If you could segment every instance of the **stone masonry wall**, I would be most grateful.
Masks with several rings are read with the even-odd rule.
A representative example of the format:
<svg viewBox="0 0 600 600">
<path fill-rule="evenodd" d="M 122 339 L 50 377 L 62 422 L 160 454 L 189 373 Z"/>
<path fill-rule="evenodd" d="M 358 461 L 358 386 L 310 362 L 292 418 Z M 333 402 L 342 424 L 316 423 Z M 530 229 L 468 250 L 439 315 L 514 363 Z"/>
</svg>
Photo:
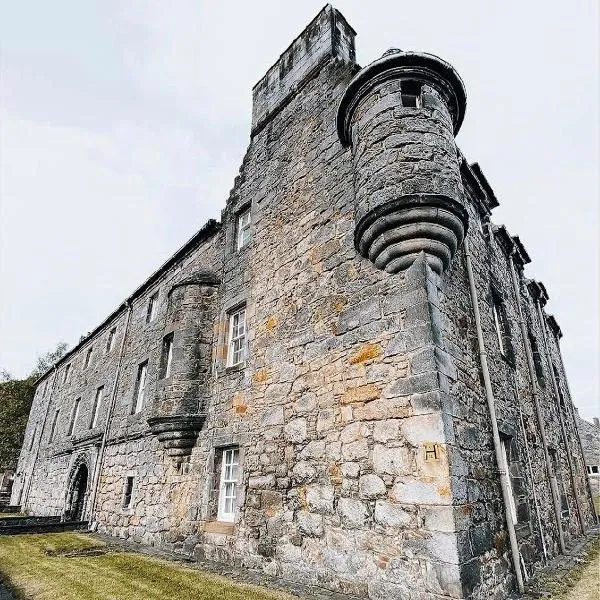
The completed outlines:
<svg viewBox="0 0 600 600">
<path fill-rule="evenodd" d="M 593 523 L 583 463 L 554 320 L 538 314 L 534 289 L 518 264 L 519 291 L 529 336 L 523 340 L 509 264 L 513 238 L 489 223 L 492 202 L 489 186 L 452 146 L 450 119 L 443 113 L 441 164 L 418 136 L 428 134 L 414 126 L 399 147 L 381 142 L 380 150 L 343 148 L 335 125 L 338 104 L 357 68 L 354 62 L 354 32 L 337 11 L 327 6 L 255 88 L 254 126 L 249 146 L 219 224 L 212 224 L 142 285 L 110 318 L 38 382 L 12 498 L 34 514 L 65 514 L 70 508 L 76 473 L 88 469 L 84 515 L 102 532 L 184 554 L 239 565 L 372 600 L 399 598 L 419 600 L 506 598 L 515 585 L 463 250 L 460 246 L 446 271 L 434 272 L 422 252 L 408 269 L 388 274 L 355 250 L 356 200 L 370 206 L 379 191 L 403 186 L 377 176 L 377 165 L 360 161 L 369 152 L 393 162 L 401 155 L 413 165 L 423 164 L 428 177 L 466 209 L 476 285 L 500 431 L 507 444 L 520 554 L 528 570 L 559 551 L 557 526 L 533 402 L 524 344 L 533 348 L 542 414 L 556 462 L 564 508 L 560 521 L 569 540 Z M 216 506 L 222 449 L 238 446 L 240 467 L 234 523 L 218 521 Z M 240 307 L 246 307 L 247 357 L 243 364 L 227 366 L 229 314 Z M 156 416 L 189 420 L 192 443 L 186 448 L 169 447 L 151 419 Z M 237 216 L 250 209 L 252 241 L 239 250 L 236 244 Z M 143 409 L 133 413 L 139 368 L 148 363 Z M 411 110 L 426 120 L 428 107 L 390 107 L 390 118 L 411 122 Z M 164 336 L 174 335 L 173 372 L 164 377 Z M 104 390 L 96 427 L 90 427 L 94 397 L 100 385 Z M 491 308 L 502 305 L 502 353 Z M 72 435 L 67 435 L 75 399 L 82 398 Z M 132 476 L 131 505 L 124 506 L 125 483 Z M 385 101 L 393 104 L 400 91 L 390 84 Z M 150 298 L 156 298 L 156 317 L 147 323 Z"/>
</svg>

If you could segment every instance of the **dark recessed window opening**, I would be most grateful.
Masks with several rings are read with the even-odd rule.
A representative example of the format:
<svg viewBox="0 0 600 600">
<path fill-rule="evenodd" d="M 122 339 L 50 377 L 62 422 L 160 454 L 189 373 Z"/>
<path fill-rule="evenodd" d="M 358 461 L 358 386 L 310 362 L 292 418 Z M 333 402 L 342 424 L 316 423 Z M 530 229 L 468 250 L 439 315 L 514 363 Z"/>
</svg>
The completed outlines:
<svg viewBox="0 0 600 600">
<path fill-rule="evenodd" d="M 408 107 L 419 108 L 422 106 L 421 97 L 421 83 L 416 81 L 406 80 L 401 83 L 401 91 L 402 107 Z"/>
<path fill-rule="evenodd" d="M 166 378 L 170 377 L 171 373 L 172 362 L 173 354 L 173 340 L 175 334 L 171 333 L 166 336 L 163 339 L 161 358 L 160 369 L 160 378 Z"/>
<path fill-rule="evenodd" d="M 127 476 L 124 486 L 122 508 L 130 508 L 132 503 L 132 496 L 134 481 L 134 476 Z"/>
</svg>

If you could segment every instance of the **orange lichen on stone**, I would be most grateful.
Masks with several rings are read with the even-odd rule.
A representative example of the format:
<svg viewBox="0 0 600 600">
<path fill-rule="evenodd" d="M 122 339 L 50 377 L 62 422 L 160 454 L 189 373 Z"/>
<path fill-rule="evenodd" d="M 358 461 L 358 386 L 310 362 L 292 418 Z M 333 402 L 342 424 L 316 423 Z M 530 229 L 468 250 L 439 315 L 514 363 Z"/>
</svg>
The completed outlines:
<svg viewBox="0 0 600 600">
<path fill-rule="evenodd" d="M 302 508 L 307 508 L 308 505 L 306 495 L 306 486 L 301 486 L 298 490 L 298 499 Z"/>
<path fill-rule="evenodd" d="M 269 374 L 267 369 L 265 368 L 261 368 L 256 371 L 253 376 L 253 382 L 256 383 L 263 383 L 269 378 Z"/>
<path fill-rule="evenodd" d="M 451 491 L 450 486 L 449 484 L 442 484 L 437 487 L 438 492 L 441 497 L 448 497 L 451 495 Z"/>
<path fill-rule="evenodd" d="M 374 383 L 364 385 L 350 388 L 348 388 L 341 398 L 341 404 L 348 404 L 360 402 L 367 402 L 379 398 L 381 391 Z"/>
<path fill-rule="evenodd" d="M 248 406 L 244 404 L 236 406 L 235 405 L 235 410 L 236 414 L 240 415 L 244 415 L 247 412 Z"/>
<path fill-rule="evenodd" d="M 356 364 L 364 362 L 375 358 L 381 355 L 381 346 L 378 344 L 365 344 L 354 354 L 350 357 L 349 362 L 351 364 Z"/>
<path fill-rule="evenodd" d="M 266 320 L 265 324 L 265 328 L 267 331 L 271 331 L 277 326 L 278 322 L 277 318 L 275 317 L 270 317 Z"/>
<path fill-rule="evenodd" d="M 342 472 L 339 466 L 335 463 L 331 463 L 328 470 L 329 475 L 330 479 L 333 484 L 341 484 L 343 480 Z"/>
</svg>

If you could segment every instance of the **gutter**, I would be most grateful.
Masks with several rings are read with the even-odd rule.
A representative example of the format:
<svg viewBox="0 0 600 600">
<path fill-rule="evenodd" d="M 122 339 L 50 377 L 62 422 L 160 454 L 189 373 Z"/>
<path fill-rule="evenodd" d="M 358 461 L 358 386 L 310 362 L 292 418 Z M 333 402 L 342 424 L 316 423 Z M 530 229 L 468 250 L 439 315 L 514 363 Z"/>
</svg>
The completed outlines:
<svg viewBox="0 0 600 600">
<path fill-rule="evenodd" d="M 511 555 L 519 592 L 524 593 L 524 583 L 520 563 L 520 557 L 514 524 L 510 508 L 510 495 L 507 465 L 503 459 L 502 446 L 499 433 L 495 409 L 495 403 L 488 366 L 479 310 L 477 292 L 475 284 L 470 252 L 469 247 L 469 241 L 465 239 L 464 248 L 468 278 L 477 334 L 480 360 L 491 423 L 496 461 L 499 472 L 506 519 L 510 543 Z"/>
<path fill-rule="evenodd" d="M 96 461 L 94 472 L 94 478 L 92 488 L 92 493 L 90 501 L 89 520 L 91 523 L 91 528 L 94 529 L 96 525 L 93 520 L 101 472 L 104 462 L 105 449 L 107 444 L 107 440 L 114 410 L 123 359 L 125 343 L 129 327 L 132 311 L 132 298 L 128 298 L 123 305 L 127 308 L 127 315 L 119 352 L 119 356 L 111 398 L 105 426 L 100 447 Z"/>
<path fill-rule="evenodd" d="M 534 407 L 544 455 L 544 460 L 549 479 L 553 505 L 558 531 L 560 551 L 563 555 L 566 551 L 566 547 L 562 522 L 556 475 L 553 468 L 549 452 L 543 416 L 540 408 L 538 383 L 527 331 L 524 319 L 520 293 L 514 260 L 515 249 L 513 248 L 508 257 L 513 288 L 515 294 L 518 310 L 519 324 L 525 350 Z"/>
</svg>

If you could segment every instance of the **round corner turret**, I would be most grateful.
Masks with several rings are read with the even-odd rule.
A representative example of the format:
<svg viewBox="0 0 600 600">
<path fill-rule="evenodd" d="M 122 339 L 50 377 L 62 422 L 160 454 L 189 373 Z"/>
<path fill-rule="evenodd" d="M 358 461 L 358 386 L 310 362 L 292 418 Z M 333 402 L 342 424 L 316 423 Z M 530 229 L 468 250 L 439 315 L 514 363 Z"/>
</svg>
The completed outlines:
<svg viewBox="0 0 600 600">
<path fill-rule="evenodd" d="M 466 108 L 466 96 L 464 84 L 456 71 L 450 64 L 431 54 L 390 49 L 380 58 L 358 72 L 349 84 L 341 100 L 337 115 L 337 129 L 341 143 L 352 150 L 355 187 L 355 246 L 359 253 L 380 269 L 393 273 L 406 270 L 423 251 L 428 264 L 437 274 L 442 274 L 449 266 L 465 236 L 468 220 L 463 204 L 464 193 L 455 139 L 463 120 Z"/>
</svg>

